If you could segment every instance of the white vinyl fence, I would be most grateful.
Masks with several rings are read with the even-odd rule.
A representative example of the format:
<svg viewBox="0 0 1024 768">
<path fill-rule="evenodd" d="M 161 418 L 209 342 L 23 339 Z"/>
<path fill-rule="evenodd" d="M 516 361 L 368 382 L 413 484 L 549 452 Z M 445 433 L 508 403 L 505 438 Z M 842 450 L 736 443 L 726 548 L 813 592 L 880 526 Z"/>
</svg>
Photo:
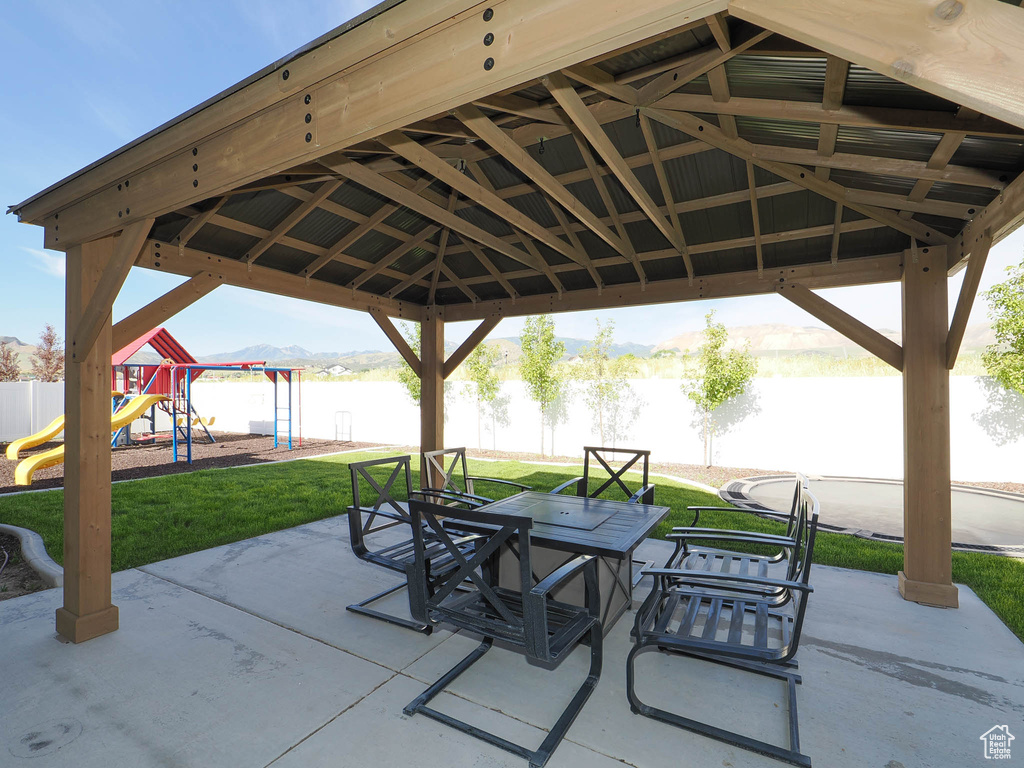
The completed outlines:
<svg viewBox="0 0 1024 768">
<path fill-rule="evenodd" d="M 902 387 L 900 377 L 868 377 L 860 378 L 757 378 L 748 394 L 721 409 L 718 417 L 722 427 L 714 442 L 714 461 L 718 465 L 772 469 L 800 469 L 808 473 L 891 478 L 902 477 Z M 983 377 L 951 377 L 952 472 L 954 480 L 1024 481 L 1024 399 Z M 302 386 L 302 436 L 331 439 L 350 437 L 354 440 L 415 446 L 419 439 L 419 413 L 399 384 L 392 382 L 304 382 Z M 632 406 L 619 415 L 620 427 L 606 429 L 605 444 L 651 449 L 654 460 L 700 464 L 704 454 L 698 416 L 675 380 L 637 380 L 629 384 Z M 216 416 L 215 429 L 266 434 L 272 433 L 273 391 L 270 382 L 199 383 L 193 385 L 193 401 L 202 417 Z M 526 396 L 520 381 L 503 384 L 505 423 L 485 416 L 479 426 L 479 447 L 538 452 L 541 438 L 539 410 Z M 578 456 L 583 445 L 600 443 L 596 423 L 581 394 L 574 395 L 554 431 L 554 453 Z M 450 383 L 447 398 L 446 445 L 478 446 L 478 417 L 475 403 L 462 392 L 463 383 Z M 552 453 L 551 429 L 544 429 L 545 452 Z"/>
<path fill-rule="evenodd" d="M 0 382 L 0 442 L 8 442 L 39 431 L 64 412 L 64 382 L 20 381 L 22 382 Z"/>
<path fill-rule="evenodd" d="M 899 377 L 756 379 L 748 394 L 719 410 L 720 431 L 713 443 L 715 463 L 726 466 L 801 470 L 808 473 L 891 478 L 902 477 L 902 385 Z M 1023 481 L 1024 477 L 1024 399 L 983 377 L 951 377 L 952 476 L 956 480 Z M 396 382 L 303 382 L 302 387 L 302 434 L 309 437 L 415 445 L 419 439 L 419 412 Z M 606 428 L 605 444 L 650 449 L 655 460 L 699 464 L 704 456 L 698 416 L 674 380 L 631 381 L 618 422 Z M 462 383 L 450 383 L 446 398 L 446 444 L 514 451 L 540 451 L 540 413 L 519 382 L 506 382 L 501 391 L 505 418 L 478 417 L 475 404 L 464 392 Z M 273 429 L 273 384 L 265 380 L 250 382 L 198 382 L 193 385 L 193 402 L 202 417 L 216 417 L 215 430 L 269 435 Z M 63 411 L 63 383 L 18 382 L 0 384 L 0 441 L 9 441 L 38 431 Z M 544 452 L 579 456 L 583 445 L 600 443 L 597 425 L 581 394 L 570 397 L 552 437 L 551 428 L 544 428 Z M 294 389 L 295 428 L 298 432 L 298 391 Z M 282 383 L 279 392 L 284 406 L 285 389 Z"/>
</svg>

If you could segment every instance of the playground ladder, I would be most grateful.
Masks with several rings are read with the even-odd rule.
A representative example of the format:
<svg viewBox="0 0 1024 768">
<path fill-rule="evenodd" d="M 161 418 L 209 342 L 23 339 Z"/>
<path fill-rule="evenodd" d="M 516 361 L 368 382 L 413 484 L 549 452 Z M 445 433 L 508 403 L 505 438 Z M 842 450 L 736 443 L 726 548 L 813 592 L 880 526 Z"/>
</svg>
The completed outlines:
<svg viewBox="0 0 1024 768">
<path fill-rule="evenodd" d="M 279 447 L 283 431 L 287 436 L 288 449 L 292 450 L 292 378 L 291 373 L 280 372 L 280 376 L 284 378 L 286 383 L 286 404 L 281 406 L 281 399 L 279 395 L 279 372 L 275 370 L 272 374 L 272 380 L 274 391 L 274 448 Z"/>
</svg>

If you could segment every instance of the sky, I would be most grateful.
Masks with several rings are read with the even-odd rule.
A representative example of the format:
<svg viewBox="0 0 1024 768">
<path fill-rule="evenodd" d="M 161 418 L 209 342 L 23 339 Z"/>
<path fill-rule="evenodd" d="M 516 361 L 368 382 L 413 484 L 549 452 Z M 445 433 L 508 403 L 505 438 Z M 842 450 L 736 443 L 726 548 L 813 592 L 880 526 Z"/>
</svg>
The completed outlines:
<svg viewBox="0 0 1024 768">
<path fill-rule="evenodd" d="M 5 74 L 0 89 L 5 108 L 0 112 L 0 201 L 3 211 L 203 101 L 370 7 L 370 0 L 202 0 L 25 0 L 6 5 L 0 19 L 0 66 Z M 168 321 L 165 326 L 195 355 L 239 350 L 253 344 L 298 345 L 317 353 L 391 348 L 390 344 L 367 314 L 223 286 Z M 18 223 L 13 215 L 0 215 L 0 266 L 4 290 L 0 305 L 0 333 L 33 344 L 46 322 L 55 325 L 63 337 L 64 254 L 42 250 L 42 229 Z M 712 307 L 720 320 L 731 327 L 767 323 L 820 326 L 820 322 L 777 295 L 554 315 L 559 336 L 592 337 L 596 318 L 614 320 L 616 341 L 654 344 L 703 326 L 704 316 Z M 900 329 L 898 284 L 821 291 L 821 295 L 875 328 Z M 114 306 L 114 322 L 178 285 L 181 278 L 133 268 Z M 1024 251 L 1024 232 L 1017 232 L 992 249 L 981 289 L 1003 279 L 1005 267 L 1020 262 Z M 511 317 L 501 323 L 491 336 L 517 336 L 524 320 Z M 461 323 L 446 327 L 446 341 L 460 343 L 474 325 Z M 985 305 L 978 301 L 970 322 L 985 322 Z M 962 272 L 949 282 L 953 302 L 962 280 Z"/>
</svg>

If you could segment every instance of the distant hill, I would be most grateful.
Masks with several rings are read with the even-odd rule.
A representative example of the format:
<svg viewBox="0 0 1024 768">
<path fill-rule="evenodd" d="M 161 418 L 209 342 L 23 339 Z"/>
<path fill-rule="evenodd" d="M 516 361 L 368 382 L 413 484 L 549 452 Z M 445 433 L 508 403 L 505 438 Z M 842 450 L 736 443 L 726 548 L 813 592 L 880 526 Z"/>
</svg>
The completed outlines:
<svg viewBox="0 0 1024 768">
<path fill-rule="evenodd" d="M 816 327 L 802 327 L 779 324 L 760 325 L 729 328 L 729 348 L 739 348 L 749 341 L 751 353 L 757 355 L 814 353 L 841 356 L 856 356 L 870 354 L 844 336 L 832 329 Z M 701 330 L 678 335 L 657 345 L 653 351 L 674 350 L 685 353 L 696 353 L 703 341 Z M 981 349 L 994 341 L 994 335 L 990 327 L 983 325 L 974 325 L 967 328 L 962 349 L 969 350 Z M 901 337 L 900 332 L 887 329 L 878 329 L 886 336 L 899 344 Z"/>
<path fill-rule="evenodd" d="M 31 372 L 31 364 L 30 360 L 37 350 L 36 346 L 24 343 L 19 338 L 12 336 L 0 336 L 0 342 L 6 342 L 10 347 L 18 356 L 18 360 L 19 370 L 23 373 Z"/>
</svg>

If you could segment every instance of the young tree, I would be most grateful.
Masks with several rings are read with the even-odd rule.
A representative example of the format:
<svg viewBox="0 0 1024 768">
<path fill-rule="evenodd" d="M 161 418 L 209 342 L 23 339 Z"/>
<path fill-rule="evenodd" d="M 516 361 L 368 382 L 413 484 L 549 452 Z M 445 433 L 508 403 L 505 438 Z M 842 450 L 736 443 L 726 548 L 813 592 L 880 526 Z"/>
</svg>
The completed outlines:
<svg viewBox="0 0 1024 768">
<path fill-rule="evenodd" d="M 20 377 L 20 367 L 18 363 L 19 356 L 10 346 L 8 342 L 4 341 L 0 341 L 0 382 L 7 382 L 18 381 Z"/>
<path fill-rule="evenodd" d="M 399 381 L 405 388 L 410 398 L 417 406 L 421 403 L 421 382 L 420 378 L 402 357 L 398 375 Z M 403 323 L 402 325 L 403 333 L 413 351 L 418 357 L 421 353 L 421 346 L 422 332 L 421 325 L 417 323 L 411 327 Z"/>
<path fill-rule="evenodd" d="M 498 348 L 481 343 L 473 351 L 466 360 L 466 365 L 469 382 L 466 387 L 468 395 L 474 398 L 476 402 L 478 418 L 478 448 L 482 447 L 482 421 L 485 410 L 493 410 L 494 404 L 500 393 L 500 383 L 495 369 L 499 356 Z"/>
<path fill-rule="evenodd" d="M 31 371 L 40 381 L 49 382 L 55 382 L 61 380 L 64 374 L 64 351 L 61 341 L 52 325 L 46 324 L 40 338 L 40 343 L 31 359 Z"/>
<path fill-rule="evenodd" d="M 1024 395 L 1024 260 L 1018 266 L 1006 268 L 1010 278 L 992 287 L 985 295 L 989 303 L 989 315 L 992 320 L 996 338 L 996 343 L 988 347 L 983 355 L 983 362 L 989 374 L 1007 389 Z"/>
<path fill-rule="evenodd" d="M 706 327 L 704 333 L 704 342 L 700 349 L 697 368 L 682 385 L 682 389 L 689 399 L 696 404 L 703 417 L 703 429 L 705 462 L 709 467 L 712 463 L 711 439 L 716 427 L 713 415 L 718 408 L 728 401 L 743 394 L 757 370 L 756 362 L 748 350 L 749 344 L 744 349 L 725 352 L 724 348 L 728 340 L 728 331 L 723 324 L 714 322 L 714 310 L 706 315 Z"/>
<path fill-rule="evenodd" d="M 540 405 L 541 417 L 541 455 L 544 455 L 544 427 L 548 420 L 550 408 L 564 391 L 564 381 L 555 369 L 555 364 L 565 353 L 565 344 L 555 340 L 553 319 L 546 314 L 527 318 L 520 338 L 522 353 L 520 361 L 520 372 L 530 398 Z"/>
<path fill-rule="evenodd" d="M 574 377 L 582 383 L 584 398 L 594 418 L 601 445 L 609 445 L 605 435 L 615 437 L 622 432 L 624 418 L 630 411 L 635 412 L 639 408 L 631 408 L 635 399 L 628 383 L 628 377 L 636 373 L 636 358 L 629 354 L 616 359 L 611 356 L 614 322 L 610 320 L 604 324 L 597 320 L 597 330 L 593 341 L 583 346 L 579 354 L 579 362 L 574 371 Z"/>
</svg>

